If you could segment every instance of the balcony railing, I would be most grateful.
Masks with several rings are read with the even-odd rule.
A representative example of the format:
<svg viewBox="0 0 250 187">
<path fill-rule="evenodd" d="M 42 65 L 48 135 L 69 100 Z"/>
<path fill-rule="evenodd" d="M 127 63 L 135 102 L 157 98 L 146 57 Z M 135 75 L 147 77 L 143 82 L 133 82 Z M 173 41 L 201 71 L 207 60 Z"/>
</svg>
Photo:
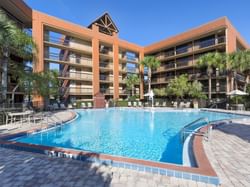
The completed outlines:
<svg viewBox="0 0 250 187">
<path fill-rule="evenodd" d="M 223 43 L 225 42 L 225 38 L 224 36 L 220 36 L 222 37 L 214 38 L 202 41 L 195 43 L 194 48 L 195 50 L 208 47 L 218 44 Z"/>
<path fill-rule="evenodd" d="M 88 58 L 82 57 L 76 57 L 72 55 L 70 55 L 65 59 L 63 59 L 63 55 L 62 54 L 54 53 L 45 53 L 45 58 L 58 61 L 62 61 L 67 62 L 72 64 L 76 64 L 88 66 L 92 66 L 92 60 Z"/>
<path fill-rule="evenodd" d="M 103 94 L 114 94 L 114 90 L 109 88 L 100 88 L 100 92 Z"/>
<path fill-rule="evenodd" d="M 91 88 L 86 88 L 74 86 L 70 86 L 72 87 L 69 87 L 69 93 L 72 94 L 90 94 L 90 96 L 93 92 L 93 89 Z"/>
<path fill-rule="evenodd" d="M 177 55 L 180 54 L 190 52 L 192 51 L 192 46 L 184 46 L 186 47 L 181 47 L 176 49 L 176 53 Z"/>
<path fill-rule="evenodd" d="M 215 93 L 218 92 L 226 92 L 226 85 L 221 85 L 217 87 L 211 87 L 211 92 Z M 203 87 L 202 91 L 203 89 L 203 92 L 208 92 L 209 90 L 209 88 L 207 87 Z"/>
<path fill-rule="evenodd" d="M 100 62 L 99 67 L 102 68 L 113 69 L 113 64 L 112 63 Z"/>
<path fill-rule="evenodd" d="M 91 45 L 87 45 L 80 41 L 76 41 L 75 39 L 66 39 L 53 36 L 47 35 L 45 35 L 44 38 L 45 41 L 48 42 L 56 44 L 61 45 L 75 49 L 85 51 L 92 52 L 92 47 Z"/>
<path fill-rule="evenodd" d="M 100 54 L 105 55 L 112 56 L 113 54 L 112 50 L 104 48 L 99 50 Z"/>
<path fill-rule="evenodd" d="M 176 64 L 177 67 L 190 66 L 192 65 L 192 60 L 183 60 L 181 61 L 177 61 Z"/>
<path fill-rule="evenodd" d="M 100 81 L 104 81 L 111 82 L 113 81 L 113 77 L 108 76 L 104 76 L 100 75 Z"/>
<path fill-rule="evenodd" d="M 63 77 L 79 79 L 91 80 L 93 79 L 93 75 L 89 73 L 83 72 L 67 72 L 65 73 L 61 72 L 60 71 L 59 76 Z"/>
</svg>

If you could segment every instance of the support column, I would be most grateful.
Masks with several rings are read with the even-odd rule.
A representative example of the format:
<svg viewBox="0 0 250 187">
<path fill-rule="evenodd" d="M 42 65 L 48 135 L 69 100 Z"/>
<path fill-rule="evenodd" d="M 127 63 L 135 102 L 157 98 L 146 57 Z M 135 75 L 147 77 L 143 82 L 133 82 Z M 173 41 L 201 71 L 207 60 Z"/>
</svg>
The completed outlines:
<svg viewBox="0 0 250 187">
<path fill-rule="evenodd" d="M 138 65 L 140 66 L 139 69 L 140 86 L 140 99 L 144 99 L 144 67 L 142 65 Z M 145 53 L 141 52 L 139 54 L 139 61 L 143 60 L 144 56 L 144 54 Z"/>
<path fill-rule="evenodd" d="M 35 41 L 37 48 L 37 52 L 36 56 L 33 60 L 33 72 L 43 72 L 44 70 L 44 48 L 43 42 L 44 38 L 43 37 L 44 33 L 43 28 L 43 24 L 40 18 L 39 13 L 36 13 L 36 11 L 32 11 L 32 36 L 34 41 Z M 38 95 L 33 95 L 32 101 L 34 106 L 41 108 L 43 108 L 44 104 L 44 98 Z"/>
<path fill-rule="evenodd" d="M 119 50 L 118 41 L 118 37 L 116 33 L 113 33 L 114 40 L 113 49 L 113 74 L 114 82 L 113 80 L 114 93 L 113 98 L 115 99 L 119 99 Z"/>
<path fill-rule="evenodd" d="M 93 75 L 93 83 L 92 81 L 93 87 L 93 95 L 94 95 L 100 92 L 100 85 L 99 78 L 100 74 L 99 69 L 99 41 L 96 37 L 92 38 L 92 55 L 93 69 L 92 67 Z M 96 34 L 94 35 L 97 35 L 99 31 L 99 30 L 98 26 L 94 25 L 92 25 L 92 29 Z"/>
</svg>

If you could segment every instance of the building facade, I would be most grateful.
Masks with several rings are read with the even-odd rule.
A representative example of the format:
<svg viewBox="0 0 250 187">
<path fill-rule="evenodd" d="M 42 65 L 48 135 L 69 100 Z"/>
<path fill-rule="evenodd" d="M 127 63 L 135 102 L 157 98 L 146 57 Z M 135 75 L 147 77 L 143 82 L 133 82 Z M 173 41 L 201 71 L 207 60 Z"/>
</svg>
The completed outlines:
<svg viewBox="0 0 250 187">
<path fill-rule="evenodd" d="M 205 71 L 196 68 L 195 64 L 200 55 L 210 52 L 225 52 L 229 53 L 238 50 L 243 50 L 249 48 L 248 44 L 242 38 L 226 17 L 221 18 L 165 40 L 146 46 L 142 46 L 122 40 L 118 36 L 118 29 L 107 12 L 105 13 L 87 27 L 80 26 L 46 14 L 29 9 L 30 19 L 26 25 L 31 26 L 33 37 L 38 47 L 38 53 L 37 62 L 34 63 L 33 70 L 37 72 L 45 71 L 48 69 L 55 69 L 59 71 L 59 78 L 61 85 L 62 99 L 66 102 L 71 102 L 75 100 L 92 100 L 94 95 L 98 93 L 103 93 L 106 99 L 126 99 L 129 93 L 125 83 L 126 75 L 133 74 L 137 74 L 140 78 L 140 84 L 136 85 L 136 93 L 143 99 L 144 89 L 144 68 L 140 66 L 139 62 L 147 55 L 152 55 L 161 61 L 161 65 L 157 70 L 153 71 L 152 82 L 152 88 L 159 88 L 166 87 L 170 80 L 182 74 L 188 74 L 190 81 L 195 80 L 199 80 L 204 86 L 204 92 L 207 93 L 208 78 Z M 234 89 L 225 73 L 214 70 L 212 85 L 212 91 L 213 97 L 221 97 L 226 93 Z M 23 7 L 27 7 L 22 0 L 16 1 L 9 1 L 22 11 L 27 12 Z M 245 78 L 241 75 L 237 75 L 239 82 L 243 82 Z M 1 3 L 1 7 L 7 7 L 6 3 Z"/>
</svg>

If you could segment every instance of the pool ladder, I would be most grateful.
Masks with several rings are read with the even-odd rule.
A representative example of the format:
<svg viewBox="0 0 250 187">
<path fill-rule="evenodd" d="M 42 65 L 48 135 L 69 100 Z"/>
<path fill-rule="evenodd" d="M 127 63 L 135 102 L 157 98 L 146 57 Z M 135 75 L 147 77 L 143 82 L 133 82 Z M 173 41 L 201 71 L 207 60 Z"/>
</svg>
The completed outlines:
<svg viewBox="0 0 250 187">
<path fill-rule="evenodd" d="M 204 136 L 207 139 L 205 140 L 209 140 L 210 135 L 212 127 L 210 123 L 209 122 L 208 118 L 205 117 L 201 118 L 200 118 L 184 126 L 181 131 L 181 137 L 183 144 L 187 136 L 188 135 L 192 134 Z M 206 130 L 201 132 L 198 130 L 201 128 L 191 129 L 189 128 L 193 127 L 195 127 L 193 126 L 199 122 L 205 122 L 205 124 L 200 127 L 202 127 L 206 126 Z"/>
<path fill-rule="evenodd" d="M 56 127 L 58 125 L 62 125 L 63 123 L 63 121 L 54 115 L 46 115 L 46 123 L 49 127 L 50 129 L 51 126 L 54 127 L 52 126 Z"/>
</svg>

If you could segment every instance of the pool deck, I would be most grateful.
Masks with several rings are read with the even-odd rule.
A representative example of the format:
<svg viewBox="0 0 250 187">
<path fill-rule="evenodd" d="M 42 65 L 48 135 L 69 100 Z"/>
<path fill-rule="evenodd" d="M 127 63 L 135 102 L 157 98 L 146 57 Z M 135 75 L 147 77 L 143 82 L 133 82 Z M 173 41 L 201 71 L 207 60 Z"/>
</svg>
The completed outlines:
<svg viewBox="0 0 250 187">
<path fill-rule="evenodd" d="M 101 164 L 93 163 L 86 163 L 74 160 L 63 158 L 52 158 L 45 155 L 0 148 L 0 182 L 6 186 L 120 186 L 194 186 L 213 186 L 213 185 L 187 180 L 156 174 L 141 172 L 123 168 L 119 168 Z M 212 133 L 212 137 L 209 142 L 203 141 L 205 151 L 212 165 L 219 177 L 223 186 L 250 186 L 250 159 L 249 155 L 250 149 L 250 121 L 246 120 L 234 120 L 233 123 L 218 126 Z M 20 128 L 16 129 L 15 125 L 0 126 L 0 135 L 16 133 Z M 55 113 L 62 120 L 66 120 L 72 117 L 72 113 L 68 111 Z M 32 127 L 27 124 L 23 124 L 21 130 L 26 130 Z"/>
</svg>

